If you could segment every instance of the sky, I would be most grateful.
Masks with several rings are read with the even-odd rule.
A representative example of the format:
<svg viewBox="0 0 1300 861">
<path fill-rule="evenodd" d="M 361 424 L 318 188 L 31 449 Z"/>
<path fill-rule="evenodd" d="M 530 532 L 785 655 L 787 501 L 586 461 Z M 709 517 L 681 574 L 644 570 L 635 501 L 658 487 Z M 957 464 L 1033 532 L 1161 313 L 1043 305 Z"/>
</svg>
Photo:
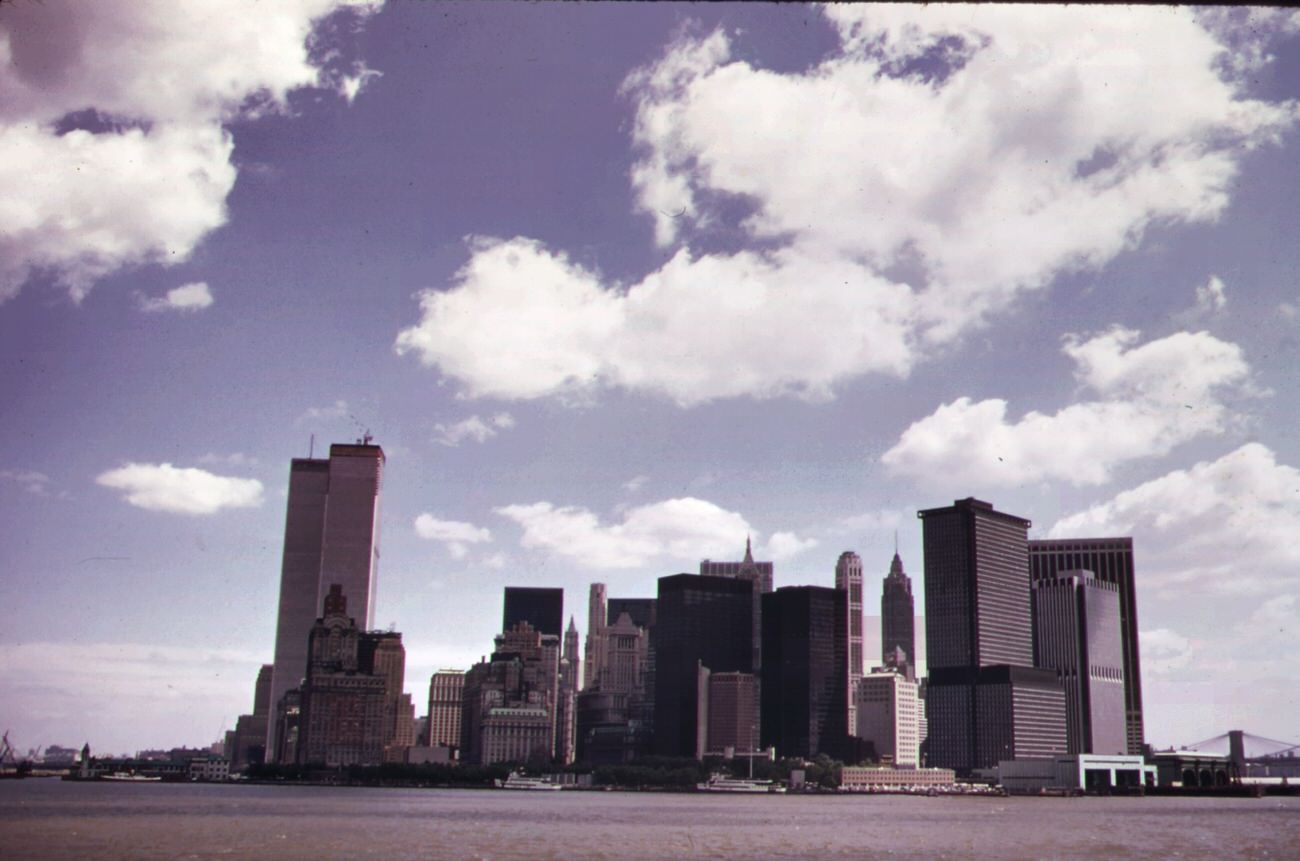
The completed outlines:
<svg viewBox="0 0 1300 861">
<path fill-rule="evenodd" d="M 0 722 L 20 749 L 56 744 L 119 752 L 213 742 L 250 708 L 257 667 L 271 661 L 289 459 L 370 433 L 386 452 L 376 623 L 403 632 L 409 693 L 422 705 L 433 669 L 466 666 L 492 650 L 505 585 L 557 586 L 584 633 L 588 584 L 604 581 L 613 597 L 653 596 L 657 578 L 741 555 L 747 535 L 776 568 L 776 585 L 830 585 L 840 552 L 863 556 L 871 616 L 896 543 L 924 613 L 919 510 L 973 495 L 1033 522 L 1030 537 L 1133 536 L 1147 736 L 1156 747 L 1189 744 L 1234 729 L 1296 742 L 1300 552 L 1300 242 L 1300 16 L 1286 9 L 455 3 L 289 0 L 273 3 L 20 0 L 0 8 L 0 518 Z"/>
</svg>

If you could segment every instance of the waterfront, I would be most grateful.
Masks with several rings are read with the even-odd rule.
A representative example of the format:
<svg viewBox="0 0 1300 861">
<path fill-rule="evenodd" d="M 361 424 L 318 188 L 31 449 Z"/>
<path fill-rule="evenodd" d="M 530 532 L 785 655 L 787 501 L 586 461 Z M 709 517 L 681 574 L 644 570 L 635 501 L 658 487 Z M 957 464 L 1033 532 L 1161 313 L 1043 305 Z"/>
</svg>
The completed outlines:
<svg viewBox="0 0 1300 861">
<path fill-rule="evenodd" d="M 1300 798 L 926 798 L 895 796 L 748 796 L 599 792 L 517 793 L 490 791 L 175 784 L 141 785 L 82 784 L 43 779 L 0 783 L 0 854 L 7 859 L 214 859 L 447 858 L 507 861 L 511 859 L 828 858 L 907 858 L 996 859 L 1089 858 L 1292 859 L 1300 839 Z"/>
</svg>

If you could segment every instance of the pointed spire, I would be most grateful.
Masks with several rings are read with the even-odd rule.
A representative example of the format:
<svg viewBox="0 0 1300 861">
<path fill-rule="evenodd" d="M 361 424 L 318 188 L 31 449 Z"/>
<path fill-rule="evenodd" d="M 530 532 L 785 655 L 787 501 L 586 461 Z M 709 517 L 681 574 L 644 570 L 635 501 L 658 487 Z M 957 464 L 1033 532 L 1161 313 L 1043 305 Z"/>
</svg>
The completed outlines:
<svg viewBox="0 0 1300 861">
<path fill-rule="evenodd" d="M 568 630 L 570 632 L 576 633 L 577 632 L 575 620 L 573 615 L 571 614 Z"/>
<path fill-rule="evenodd" d="M 747 534 L 745 555 L 743 562 L 751 565 L 754 561 L 752 554 L 751 541 L 751 536 Z"/>
<path fill-rule="evenodd" d="M 900 577 L 905 575 L 902 561 L 896 547 L 895 553 L 891 562 L 889 574 L 890 577 Z"/>
</svg>

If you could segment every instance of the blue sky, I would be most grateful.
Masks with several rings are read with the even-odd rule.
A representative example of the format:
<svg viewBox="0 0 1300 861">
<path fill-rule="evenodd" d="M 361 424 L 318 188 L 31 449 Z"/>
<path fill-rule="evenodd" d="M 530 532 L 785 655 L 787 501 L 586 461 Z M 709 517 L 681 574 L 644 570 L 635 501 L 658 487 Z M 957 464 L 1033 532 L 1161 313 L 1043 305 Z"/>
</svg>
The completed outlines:
<svg viewBox="0 0 1300 861">
<path fill-rule="evenodd" d="M 1031 535 L 1134 536 L 1149 741 L 1188 744 L 1232 728 L 1295 741 L 1300 500 L 1297 379 L 1300 21 L 1290 11 L 685 4 L 382 4 L 313 0 L 249 6 L 107 2 L 87 8 L 54 1 L 0 6 L 0 393 L 7 443 L 0 459 L 2 722 L 21 746 L 82 743 L 113 750 L 211 741 L 250 705 L 257 665 L 271 658 L 288 459 L 370 431 L 387 452 L 377 620 L 404 632 L 408 689 L 422 702 L 432 669 L 465 665 L 492 648 L 503 585 L 561 585 L 583 631 L 587 584 L 602 580 L 614 595 L 653 595 L 655 578 L 739 554 L 748 533 L 782 585 L 832 583 L 835 557 L 851 548 L 883 579 L 895 540 L 922 596 L 918 510 L 973 494 L 1035 522 Z"/>
</svg>

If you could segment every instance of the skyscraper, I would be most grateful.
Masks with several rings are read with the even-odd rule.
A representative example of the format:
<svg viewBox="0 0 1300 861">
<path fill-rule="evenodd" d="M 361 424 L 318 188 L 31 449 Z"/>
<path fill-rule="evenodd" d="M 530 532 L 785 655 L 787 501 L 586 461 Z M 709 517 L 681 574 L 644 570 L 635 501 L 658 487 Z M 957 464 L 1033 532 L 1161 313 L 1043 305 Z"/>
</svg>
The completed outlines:
<svg viewBox="0 0 1300 861">
<path fill-rule="evenodd" d="M 1116 585 L 1118 590 L 1123 664 L 1127 743 L 1127 752 L 1130 756 L 1143 754 L 1145 740 L 1139 652 L 1138 623 L 1134 577 L 1133 541 L 1131 537 L 1034 540 L 1028 542 L 1031 582 L 1053 578 L 1060 572 L 1081 569 L 1093 572 L 1097 580 Z"/>
<path fill-rule="evenodd" d="M 372 628 L 379 553 L 379 497 L 385 457 L 381 447 L 370 444 L 368 435 L 356 444 L 331 444 L 329 459 L 295 459 L 291 460 L 270 705 L 274 714 L 284 693 L 298 686 L 307 670 L 309 632 L 323 611 L 323 600 L 331 584 L 338 584 L 351 603 L 354 617 L 364 629 Z M 275 761 L 275 722 L 271 721 L 267 742 L 267 761 Z"/>
<path fill-rule="evenodd" d="M 872 672 L 862 678 L 858 691 L 857 720 L 855 734 L 860 738 L 873 744 L 876 754 L 883 762 L 886 756 L 894 767 L 914 768 L 919 766 L 920 725 L 921 716 L 917 683 L 907 679 L 898 672 Z"/>
<path fill-rule="evenodd" d="M 459 748 L 461 742 L 460 733 L 462 702 L 465 675 L 464 671 L 443 669 L 431 675 L 428 702 L 428 728 L 426 742 L 429 746 L 442 746 Z"/>
<path fill-rule="evenodd" d="M 923 526 L 929 679 L 926 704 L 929 742 L 928 765 L 965 771 L 992 766 L 1001 760 L 1065 754 L 1065 695 L 1055 672 L 1034 668 L 1027 546 L 1028 520 L 997 511 L 988 503 L 968 497 L 948 507 L 917 512 Z"/>
<path fill-rule="evenodd" d="M 1065 689 L 1068 754 L 1125 754 L 1127 750 L 1119 591 L 1117 585 L 1099 580 L 1089 571 L 1060 572 L 1055 578 L 1038 579 L 1033 585 L 1036 665 L 1059 672 Z"/>
<path fill-rule="evenodd" d="M 654 708 L 654 750 L 658 755 L 694 757 L 697 749 L 700 667 L 716 672 L 750 672 L 752 664 L 753 588 L 750 583 L 736 578 L 679 574 L 658 579 L 656 622 L 652 635 L 656 656 Z"/>
<path fill-rule="evenodd" d="M 604 662 L 601 652 L 605 642 L 603 631 L 608 622 L 608 613 L 606 603 L 606 586 L 602 583 L 591 583 L 589 591 L 589 610 L 588 625 L 584 655 L 583 688 L 591 688 L 595 681 Z"/>
<path fill-rule="evenodd" d="M 845 551 L 840 555 L 835 568 L 835 588 L 847 592 L 847 617 L 846 624 L 848 633 L 847 646 L 848 651 L 846 688 L 847 714 L 847 726 L 851 729 L 856 727 L 856 689 L 864 670 L 863 641 L 863 567 L 861 558 L 853 551 Z"/>
<path fill-rule="evenodd" d="M 844 757 L 848 742 L 847 675 L 847 591 L 813 586 L 785 587 L 763 596 L 763 664 L 760 690 L 761 706 L 761 735 L 763 747 L 774 746 L 779 756 L 811 758 L 823 752 L 834 757 Z"/>
<path fill-rule="evenodd" d="M 504 591 L 503 618 L 502 631 L 509 631 L 521 622 L 526 622 L 543 635 L 563 636 L 563 589 L 538 587 L 506 587 Z"/>
<path fill-rule="evenodd" d="M 910 680 L 914 680 L 916 659 L 914 626 L 915 622 L 915 611 L 910 579 L 904 571 L 902 560 L 896 550 L 890 565 L 890 570 L 883 583 L 881 602 L 882 632 L 882 664 L 900 671 Z M 898 659 L 901 651 L 903 660 Z"/>
</svg>

